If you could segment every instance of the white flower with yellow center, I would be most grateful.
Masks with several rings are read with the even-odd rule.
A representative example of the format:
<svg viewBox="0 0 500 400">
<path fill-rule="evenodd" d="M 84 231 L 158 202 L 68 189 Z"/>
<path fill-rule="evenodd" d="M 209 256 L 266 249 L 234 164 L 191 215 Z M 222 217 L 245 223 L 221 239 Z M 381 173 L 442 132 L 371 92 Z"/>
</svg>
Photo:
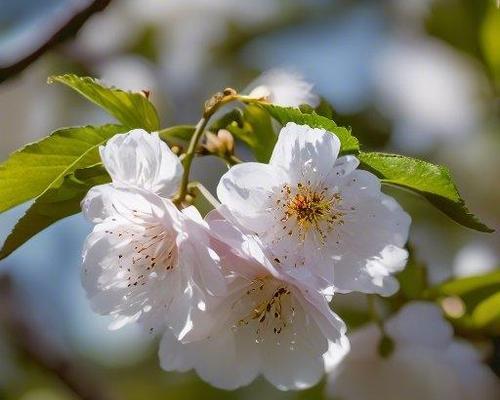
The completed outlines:
<svg viewBox="0 0 500 400">
<path fill-rule="evenodd" d="M 297 73 L 281 69 L 275 69 L 265 72 L 254 81 L 245 91 L 249 93 L 249 97 L 263 99 L 273 104 L 283 106 L 296 107 L 305 104 L 315 107 L 319 104 L 320 100 L 318 95 L 313 90 L 313 85 L 305 80 L 302 76 Z"/>
<path fill-rule="evenodd" d="M 228 284 L 227 295 L 219 297 L 209 313 L 199 314 L 192 320 L 192 329 L 180 342 L 168 331 L 163 338 L 160 349 L 161 366 L 166 370 L 184 371 L 195 369 L 201 378 L 218 388 L 233 389 L 249 384 L 260 374 L 279 389 L 303 389 L 316 384 L 324 374 L 324 361 L 322 356 L 327 352 L 329 343 L 345 344 L 345 325 L 330 309 L 326 299 L 304 280 L 299 281 L 278 271 L 255 235 L 245 235 L 232 224 L 212 217 L 208 224 L 220 242 L 216 246 Z"/>
<path fill-rule="evenodd" d="M 332 285 L 340 291 L 358 291 L 388 295 L 398 290 L 398 284 L 392 273 L 401 270 L 406 263 L 407 253 L 403 248 L 408 236 L 410 218 L 392 198 L 382 193 L 379 179 L 369 172 L 357 169 L 359 162 L 354 156 L 338 157 L 340 143 L 336 136 L 322 129 L 313 129 L 306 125 L 288 123 L 281 131 L 269 164 L 249 162 L 234 166 L 222 177 L 217 189 L 219 199 L 242 226 L 256 233 L 265 244 L 271 248 L 277 262 L 282 265 L 308 269 L 323 280 L 325 286 Z"/>
<path fill-rule="evenodd" d="M 169 326 L 177 335 L 183 330 L 194 307 L 204 307 L 207 296 L 225 291 L 223 278 L 217 267 L 214 252 L 210 249 L 208 228 L 196 209 L 192 207 L 179 211 L 169 199 L 161 197 L 171 195 L 176 192 L 182 169 L 178 159 L 156 135 L 136 130 L 129 133 L 113 137 L 106 146 L 101 148 L 101 158 L 112 179 L 112 183 L 93 188 L 82 203 L 83 213 L 97 225 L 85 241 L 83 256 L 82 282 L 94 310 L 99 313 L 112 315 L 115 320 L 111 327 L 118 328 L 129 322 L 138 321 L 150 331 L 154 332 Z"/>
<path fill-rule="evenodd" d="M 343 358 L 333 355 L 333 361 L 327 356 L 330 371 L 326 392 L 335 399 L 352 400 L 418 400 L 422 399 L 437 400 L 496 400 L 500 391 L 500 382 L 493 372 L 483 363 L 477 350 L 467 342 L 453 337 L 453 328 L 443 317 L 440 309 L 435 304 L 423 302 L 414 302 L 406 305 L 394 316 L 385 323 L 385 332 L 394 343 L 394 350 L 385 359 L 378 352 L 381 335 L 380 328 L 371 324 L 356 331 L 350 336 L 352 351 Z"/>
</svg>

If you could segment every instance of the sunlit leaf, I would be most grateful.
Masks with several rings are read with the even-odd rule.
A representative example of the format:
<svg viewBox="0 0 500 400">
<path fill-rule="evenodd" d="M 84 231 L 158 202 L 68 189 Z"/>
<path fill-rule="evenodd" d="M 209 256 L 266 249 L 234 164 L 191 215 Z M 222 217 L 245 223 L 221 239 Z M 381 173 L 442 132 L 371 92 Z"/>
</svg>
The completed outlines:
<svg viewBox="0 0 500 400">
<path fill-rule="evenodd" d="M 284 125 L 289 122 L 294 122 L 303 125 L 308 125 L 313 128 L 321 128 L 333 133 L 339 138 L 341 145 L 341 153 L 356 153 L 359 149 L 359 141 L 351 134 L 350 130 L 344 127 L 337 126 L 334 121 L 326 117 L 319 115 L 314 112 L 310 113 L 303 113 L 299 108 L 284 107 L 268 104 L 260 104 L 259 106 L 266 110 L 271 116 L 281 124 Z"/>
<path fill-rule="evenodd" d="M 80 169 L 69 175 L 38 197 L 25 214 L 17 223 L 7 238 L 0 252 L 0 259 L 5 258 L 36 234 L 56 222 L 66 217 L 81 212 L 80 203 L 90 188 L 93 186 L 105 183 L 109 181 L 109 177 L 104 168 L 100 165 L 96 165 L 91 167 Z"/>
<path fill-rule="evenodd" d="M 98 147 L 103 144 L 114 135 L 125 130 L 124 126 L 116 125 L 106 125 L 98 127 L 89 126 L 65 128 L 57 130 L 50 135 L 13 153 L 0 167 L 0 185 L 2 189 L 0 193 L 0 213 L 40 195 L 53 187 L 58 187 L 66 175 L 71 173 L 77 169 L 87 167 L 100 162 Z"/>
<path fill-rule="evenodd" d="M 168 140 L 172 138 L 188 141 L 190 140 L 195 130 L 195 126 L 191 125 L 177 125 L 160 130 L 158 133 L 160 137 L 165 140 Z"/>
<path fill-rule="evenodd" d="M 443 283 L 433 288 L 429 292 L 429 297 L 436 299 L 454 298 L 459 298 L 465 308 L 464 313 L 460 320 L 461 324 L 471 329 L 479 329 L 490 326 L 497 322 L 500 329 L 500 269 L 490 273 L 482 275 L 454 279 Z"/>
<path fill-rule="evenodd" d="M 472 314 L 472 318 L 475 323 L 478 327 L 482 327 L 490 325 L 496 321 L 500 320 L 500 289 L 498 292 L 487 298 L 477 305 Z"/>
<path fill-rule="evenodd" d="M 394 185 L 411 190 L 423 196 L 433 205 L 461 225 L 483 232 L 493 232 L 493 230 L 484 224 L 468 210 L 456 187 L 448 169 L 442 166 L 435 165 L 424 161 L 399 155 L 379 153 L 360 153 L 358 157 L 362 163 L 362 167 L 374 173 L 385 183 Z"/>
<path fill-rule="evenodd" d="M 491 286 L 495 286 L 500 292 L 500 271 L 496 271 L 484 275 L 474 276 L 457 279 L 452 280 L 444 283 L 439 286 L 439 291 L 444 294 L 461 296 L 471 292 L 475 290 L 482 289 Z"/>
<path fill-rule="evenodd" d="M 93 78 L 87 77 L 81 77 L 71 74 L 57 76 L 53 76 L 48 79 L 49 83 L 58 82 L 65 84 L 76 91 L 89 100 L 102 108 L 129 129 L 140 128 L 144 129 L 149 132 L 160 130 L 160 121 L 156 110 L 154 106 L 148 99 L 144 93 L 125 91 L 117 88 L 104 86 L 101 82 Z"/>
<path fill-rule="evenodd" d="M 233 121 L 226 127 L 236 138 L 247 144 L 254 154 L 257 161 L 262 162 L 268 162 L 277 139 L 276 135 L 273 128 L 271 119 L 265 111 L 256 105 L 249 105 L 244 110 L 242 118 L 243 122 Z"/>
</svg>

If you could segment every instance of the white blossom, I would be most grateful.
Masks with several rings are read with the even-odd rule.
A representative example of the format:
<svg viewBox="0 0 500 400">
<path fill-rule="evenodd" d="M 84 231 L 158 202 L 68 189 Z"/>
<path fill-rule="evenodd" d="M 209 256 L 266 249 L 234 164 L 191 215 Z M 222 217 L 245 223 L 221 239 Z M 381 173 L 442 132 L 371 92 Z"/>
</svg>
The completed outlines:
<svg viewBox="0 0 500 400">
<path fill-rule="evenodd" d="M 329 343 L 345 344 L 345 324 L 330 310 L 326 298 L 310 286 L 306 278 L 300 281 L 281 273 L 279 265 L 269 257 L 256 235 L 245 235 L 231 223 L 210 214 L 209 219 L 210 228 L 218 238 L 217 248 L 228 285 L 227 295 L 218 297 L 210 313 L 199 313 L 192 319 L 192 328 L 180 342 L 168 331 L 163 338 L 160 347 L 161 366 L 166 370 L 184 371 L 195 369 L 201 378 L 219 388 L 232 389 L 249 384 L 260 374 L 281 390 L 307 388 L 318 382 L 324 374 L 324 363 L 322 355 L 327 352 Z"/>
<path fill-rule="evenodd" d="M 294 269 L 307 268 L 324 281 L 325 288 L 332 284 L 340 291 L 353 291 L 372 292 L 389 295 L 398 290 L 398 284 L 391 274 L 401 270 L 406 263 L 407 253 L 403 248 L 408 236 L 410 218 L 394 199 L 382 193 L 379 179 L 369 172 L 357 169 L 359 162 L 355 156 L 338 157 L 340 143 L 336 136 L 322 129 L 313 129 L 308 126 L 288 123 L 281 131 L 269 164 L 255 163 L 244 163 L 233 167 L 222 177 L 217 189 L 219 199 L 243 227 L 258 234 L 261 240 L 271 248 L 278 262 L 290 266 Z"/>
<path fill-rule="evenodd" d="M 424 302 L 414 302 L 406 305 L 394 316 L 385 323 L 385 332 L 394 342 L 394 351 L 386 358 L 382 358 L 377 351 L 381 336 L 380 329 L 373 323 L 355 332 L 350 336 L 352 351 L 341 360 L 335 360 L 330 366 L 331 370 L 326 390 L 332 397 L 347 400 L 418 400 L 422 399 L 437 400 L 492 400 L 497 398 L 500 388 L 498 379 L 488 367 L 482 363 L 479 355 L 473 346 L 463 340 L 453 338 L 453 328 L 443 317 L 440 309 L 435 304 Z"/>
<path fill-rule="evenodd" d="M 115 318 L 112 328 L 118 328 L 129 322 L 139 321 L 151 332 L 170 326 L 177 335 L 183 330 L 193 307 L 204 305 L 207 296 L 225 291 L 224 283 L 216 265 L 216 255 L 209 247 L 209 235 L 207 226 L 196 209 L 192 207 L 179 211 L 171 201 L 158 195 L 172 195 L 176 192 L 182 169 L 179 160 L 156 135 L 136 130 L 127 134 L 114 136 L 101 151 L 101 158 L 112 179 L 112 183 L 93 188 L 82 203 L 83 213 L 97 225 L 85 241 L 83 253 L 82 281 L 94 310 L 102 314 L 110 314 Z"/>
<path fill-rule="evenodd" d="M 172 197 L 178 189 L 183 169 L 179 159 L 164 142 L 160 140 L 157 133 L 148 133 L 140 129 L 136 129 L 126 133 L 113 136 L 106 145 L 100 147 L 100 153 L 103 163 L 112 179 L 112 184 L 94 186 L 89 192 L 82 203 L 82 209 L 86 217 L 94 223 L 101 222 L 111 211 L 111 204 L 109 200 L 115 189 L 129 189 L 133 188 L 150 191 L 163 197 Z"/>
<path fill-rule="evenodd" d="M 281 69 L 274 69 L 265 72 L 254 81 L 250 85 L 247 89 L 250 97 L 259 98 L 264 98 L 269 102 L 277 105 L 284 106 L 297 107 L 303 104 L 307 104 L 315 108 L 320 102 L 319 96 L 313 91 L 313 84 L 305 81 L 303 77 L 297 73 Z"/>
</svg>

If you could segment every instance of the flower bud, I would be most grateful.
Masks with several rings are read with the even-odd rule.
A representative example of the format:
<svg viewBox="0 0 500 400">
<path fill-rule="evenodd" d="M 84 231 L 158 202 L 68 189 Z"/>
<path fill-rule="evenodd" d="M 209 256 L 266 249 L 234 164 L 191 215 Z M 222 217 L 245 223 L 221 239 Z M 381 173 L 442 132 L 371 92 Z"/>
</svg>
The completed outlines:
<svg viewBox="0 0 500 400">
<path fill-rule="evenodd" d="M 205 147 L 210 153 L 219 155 L 223 157 L 228 155 L 232 155 L 234 151 L 234 139 L 231 133 L 224 129 L 220 129 L 217 134 L 210 132 L 206 132 L 206 140 Z"/>
</svg>

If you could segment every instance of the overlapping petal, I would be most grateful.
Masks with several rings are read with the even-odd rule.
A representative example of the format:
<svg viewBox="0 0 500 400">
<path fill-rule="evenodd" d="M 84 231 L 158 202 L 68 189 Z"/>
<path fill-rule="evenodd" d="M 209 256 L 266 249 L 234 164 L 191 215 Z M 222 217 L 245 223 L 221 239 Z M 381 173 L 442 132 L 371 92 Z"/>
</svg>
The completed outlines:
<svg viewBox="0 0 500 400">
<path fill-rule="evenodd" d="M 220 255 L 221 266 L 225 274 L 228 288 L 226 295 L 219 297 L 209 311 L 211 322 L 193 320 L 193 329 L 180 342 L 168 331 L 163 339 L 160 350 L 160 357 L 163 368 L 167 370 L 180 370 L 195 369 L 202 379 L 220 388 L 232 389 L 249 384 L 259 373 L 281 390 L 302 389 L 317 384 L 324 372 L 323 354 L 327 352 L 330 342 L 344 343 L 345 324 L 330 309 L 324 296 L 306 281 L 299 282 L 290 276 L 280 272 L 281 267 L 268 258 L 267 251 L 256 236 L 244 234 L 217 212 L 208 218 L 209 225 L 215 238 L 213 245 Z"/>
<path fill-rule="evenodd" d="M 394 199 L 382 193 L 379 179 L 367 171 L 358 170 L 359 161 L 353 155 L 337 158 L 341 144 L 336 136 L 327 131 L 289 123 L 282 129 L 269 164 L 249 163 L 233 167 L 221 179 L 218 189 L 219 200 L 227 207 L 239 224 L 257 234 L 278 261 L 295 269 L 304 267 L 316 275 L 324 288 L 331 286 L 343 292 L 358 291 L 390 295 L 397 291 L 398 283 L 393 277 L 394 273 L 405 267 L 408 253 L 403 248 L 407 239 L 411 220 Z"/>
</svg>

